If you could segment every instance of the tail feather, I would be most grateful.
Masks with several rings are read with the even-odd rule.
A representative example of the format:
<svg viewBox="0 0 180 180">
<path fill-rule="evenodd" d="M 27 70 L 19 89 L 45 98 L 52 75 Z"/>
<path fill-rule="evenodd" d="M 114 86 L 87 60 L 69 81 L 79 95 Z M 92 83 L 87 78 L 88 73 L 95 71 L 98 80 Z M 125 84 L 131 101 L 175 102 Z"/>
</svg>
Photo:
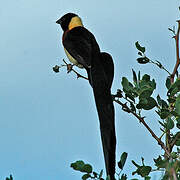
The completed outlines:
<svg viewBox="0 0 180 180">
<path fill-rule="evenodd" d="M 98 58 L 93 65 L 88 75 L 90 79 L 90 83 L 92 86 L 94 94 L 96 105 L 100 123 L 101 138 L 102 140 L 103 149 L 105 161 L 107 175 L 110 175 L 111 180 L 114 180 L 115 168 L 115 158 L 116 140 L 115 131 L 114 112 L 114 108 L 111 93 L 111 87 L 113 79 L 114 73 L 114 68 L 112 59 L 110 55 L 106 53 L 102 53 L 101 52 L 99 60 Z"/>
<path fill-rule="evenodd" d="M 114 117 L 114 108 L 110 91 L 106 91 L 102 94 L 105 95 L 102 99 L 97 96 L 96 95 L 96 91 L 94 91 L 95 98 L 96 104 L 97 109 L 100 123 L 101 136 L 103 148 L 104 155 L 106 168 L 107 175 L 110 175 L 111 179 L 112 180 L 114 179 L 115 169 L 115 158 L 116 140 L 115 132 Z"/>
</svg>

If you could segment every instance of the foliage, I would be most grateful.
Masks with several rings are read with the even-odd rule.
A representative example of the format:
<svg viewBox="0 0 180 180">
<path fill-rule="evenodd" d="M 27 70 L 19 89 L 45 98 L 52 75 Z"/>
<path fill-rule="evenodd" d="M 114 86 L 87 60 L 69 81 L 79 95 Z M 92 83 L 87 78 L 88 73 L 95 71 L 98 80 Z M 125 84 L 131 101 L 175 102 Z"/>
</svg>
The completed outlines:
<svg viewBox="0 0 180 180">
<path fill-rule="evenodd" d="M 13 180 L 12 174 L 11 176 L 10 174 L 10 178 L 6 177 L 6 180 Z"/>
<path fill-rule="evenodd" d="M 86 164 L 82 161 L 77 161 L 73 163 L 72 162 L 71 166 L 74 170 L 78 171 L 83 172 L 82 179 L 83 180 L 90 179 L 101 180 L 110 180 L 110 177 L 108 176 L 104 179 L 102 178 L 103 174 L 103 170 L 102 170 L 98 173 L 94 171 L 93 170 L 92 166 L 88 164 Z M 125 152 L 123 153 L 122 154 L 118 163 L 118 167 L 122 170 L 123 170 L 128 154 Z M 125 180 L 127 179 L 127 175 L 123 174 L 122 174 L 120 178 L 120 174 L 122 173 L 119 173 L 118 176 L 119 176 L 119 180 Z"/>
</svg>

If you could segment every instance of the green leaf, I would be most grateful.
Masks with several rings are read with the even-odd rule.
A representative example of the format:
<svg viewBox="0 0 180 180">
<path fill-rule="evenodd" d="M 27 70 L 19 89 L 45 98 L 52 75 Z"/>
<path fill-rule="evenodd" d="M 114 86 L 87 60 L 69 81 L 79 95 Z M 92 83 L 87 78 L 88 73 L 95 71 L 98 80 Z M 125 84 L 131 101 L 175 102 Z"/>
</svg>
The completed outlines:
<svg viewBox="0 0 180 180">
<path fill-rule="evenodd" d="M 153 109 L 156 105 L 157 107 L 157 103 L 153 97 L 149 97 L 148 99 L 147 97 L 148 103 L 147 105 L 143 107 L 143 109 L 148 110 Z"/>
<path fill-rule="evenodd" d="M 180 132 L 177 132 L 174 138 L 176 139 L 175 145 L 178 146 L 180 146 Z"/>
<path fill-rule="evenodd" d="M 86 180 L 91 177 L 90 174 L 85 174 L 82 176 L 82 180 Z"/>
<path fill-rule="evenodd" d="M 170 118 L 168 118 L 167 121 L 167 130 L 173 129 L 174 125 L 174 123 L 172 119 Z"/>
<path fill-rule="evenodd" d="M 129 83 L 129 86 L 131 90 L 133 89 L 133 85 L 130 81 Z"/>
<path fill-rule="evenodd" d="M 167 96 L 173 96 L 178 92 L 180 91 L 180 79 L 177 79 L 179 80 L 175 80 L 177 81 L 173 83 L 170 87 L 167 94 L 169 95 Z"/>
<path fill-rule="evenodd" d="M 135 44 L 136 48 L 143 53 L 145 52 L 145 47 L 140 46 L 140 43 L 139 45 L 138 40 Z"/>
<path fill-rule="evenodd" d="M 159 95 L 157 97 L 157 101 L 160 106 L 162 106 L 162 101 Z"/>
<path fill-rule="evenodd" d="M 128 155 L 126 152 L 123 152 L 121 156 L 120 161 L 118 163 L 118 167 L 121 169 L 123 169 L 125 163 Z"/>
<path fill-rule="evenodd" d="M 144 177 L 148 176 L 152 169 L 150 166 L 142 166 L 142 168 L 140 169 L 139 176 L 140 174 L 143 178 Z"/>
<path fill-rule="evenodd" d="M 136 106 L 137 109 L 141 109 L 146 105 L 147 105 L 148 102 L 146 98 L 142 98 L 142 100 L 141 98 L 139 102 Z"/>
<path fill-rule="evenodd" d="M 144 177 L 148 176 L 152 169 L 150 166 L 142 166 L 138 167 L 136 171 L 132 173 L 133 175 L 137 173 L 139 175 L 142 177 Z"/>
<path fill-rule="evenodd" d="M 170 113 L 168 109 L 163 109 L 160 111 L 160 115 L 161 119 L 166 119 L 169 115 Z"/>
<path fill-rule="evenodd" d="M 175 109 L 176 113 L 180 116 L 180 95 L 179 95 L 176 100 L 175 105 Z"/>
<path fill-rule="evenodd" d="M 175 159 L 178 157 L 176 152 L 171 152 L 171 156 L 174 160 Z"/>
<path fill-rule="evenodd" d="M 143 106 L 148 104 L 148 102 L 147 98 L 142 98 L 141 97 L 140 102 Z"/>
<path fill-rule="evenodd" d="M 145 64 L 149 63 L 150 60 L 146 57 L 140 57 L 142 58 L 137 58 L 137 62 L 140 64 Z"/>
<path fill-rule="evenodd" d="M 10 178 L 6 177 L 6 180 L 13 180 L 12 174 L 11 176 L 10 174 Z"/>
<path fill-rule="evenodd" d="M 157 159 L 154 159 L 155 165 L 156 167 L 161 168 L 166 168 L 167 164 L 168 164 L 168 160 L 163 160 L 160 155 Z"/>
<path fill-rule="evenodd" d="M 136 163 L 136 162 L 132 160 L 132 162 L 137 168 L 142 167 Z"/>
<path fill-rule="evenodd" d="M 168 106 L 167 102 L 160 98 L 159 94 L 157 97 L 157 101 L 159 105 L 160 106 L 165 109 L 167 108 L 168 110 Z"/>
<path fill-rule="evenodd" d="M 180 118 L 179 116 L 176 120 L 177 122 L 176 127 L 180 129 Z"/>
<path fill-rule="evenodd" d="M 177 92 L 178 94 L 179 90 L 178 87 L 177 87 L 173 89 L 171 93 L 171 96 L 174 96 Z"/>
<path fill-rule="evenodd" d="M 133 80 L 134 84 L 137 84 L 137 77 L 135 72 L 132 68 L 133 76 Z"/>
<path fill-rule="evenodd" d="M 154 98 L 150 97 L 146 98 L 144 98 L 140 99 L 138 107 L 136 106 L 139 110 L 139 107 L 142 107 L 142 109 L 147 110 L 153 109 L 157 104 Z"/>
<path fill-rule="evenodd" d="M 150 80 L 150 76 L 147 74 L 146 74 L 142 77 L 142 81 L 143 80 L 147 82 L 151 81 Z"/>
<path fill-rule="evenodd" d="M 143 167 L 144 166 L 145 166 L 144 162 L 144 158 L 142 156 L 141 158 Z"/>
<path fill-rule="evenodd" d="M 76 161 L 75 163 L 71 163 L 70 167 L 74 168 L 73 169 L 81 172 L 92 173 L 92 166 L 90 164 L 86 164 L 82 161 Z"/>
<path fill-rule="evenodd" d="M 147 98 L 151 96 L 153 92 L 151 89 L 146 89 L 140 93 L 139 97 L 140 99 L 145 98 Z"/>
<path fill-rule="evenodd" d="M 99 180 L 101 178 L 103 174 L 103 170 L 101 170 L 99 176 Z"/>
<path fill-rule="evenodd" d="M 175 144 L 176 146 L 180 146 L 180 139 L 176 141 Z"/>
<path fill-rule="evenodd" d="M 168 99 L 167 99 L 169 103 L 175 103 L 176 99 L 177 98 L 172 97 L 168 97 Z"/>
<path fill-rule="evenodd" d="M 143 105 L 141 104 L 137 104 L 136 107 L 138 109 L 142 109 Z"/>
<path fill-rule="evenodd" d="M 122 84 L 124 91 L 126 92 L 130 89 L 129 84 L 129 82 L 127 78 L 125 77 L 123 77 L 122 80 L 121 84 Z"/>
<path fill-rule="evenodd" d="M 167 89 L 169 89 L 171 85 L 171 82 L 170 77 L 167 77 L 166 81 L 166 85 Z"/>
<path fill-rule="evenodd" d="M 147 177 L 146 176 L 144 180 L 150 180 L 152 178 L 148 176 Z"/>
<path fill-rule="evenodd" d="M 84 162 L 82 161 L 76 161 L 75 163 L 71 163 L 70 168 L 71 166 L 74 170 L 81 171 L 82 171 L 83 165 L 84 167 Z"/>
<path fill-rule="evenodd" d="M 143 80 L 141 80 L 139 84 L 140 92 L 148 88 L 151 88 L 149 84 L 150 83 Z"/>
<path fill-rule="evenodd" d="M 154 79 L 150 82 L 151 87 L 154 89 L 156 89 L 156 83 Z"/>
<path fill-rule="evenodd" d="M 169 106 L 168 105 L 166 101 L 162 100 L 162 108 L 167 108 L 167 110 Z"/>
<path fill-rule="evenodd" d="M 82 171 L 88 173 L 92 173 L 92 166 L 90 164 L 86 164 L 82 167 Z"/>
</svg>

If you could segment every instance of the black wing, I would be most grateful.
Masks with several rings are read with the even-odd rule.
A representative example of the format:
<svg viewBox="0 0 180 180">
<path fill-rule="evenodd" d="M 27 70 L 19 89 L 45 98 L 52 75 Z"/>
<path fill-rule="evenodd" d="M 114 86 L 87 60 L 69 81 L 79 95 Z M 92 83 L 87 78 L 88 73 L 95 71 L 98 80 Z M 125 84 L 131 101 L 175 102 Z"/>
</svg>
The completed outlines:
<svg viewBox="0 0 180 180">
<path fill-rule="evenodd" d="M 114 76 L 114 65 L 111 55 L 105 52 L 101 52 L 101 63 L 104 69 L 104 71 L 106 75 L 107 79 L 107 84 L 109 88 L 111 88 Z"/>
<path fill-rule="evenodd" d="M 74 28 L 69 31 L 65 32 L 63 42 L 64 47 L 73 58 L 78 61 L 78 63 L 82 64 L 85 68 L 89 68 L 91 66 L 92 58 L 92 48 L 93 50 L 92 44 L 95 39 L 92 33 L 91 33 L 85 28 L 80 26 Z"/>
</svg>

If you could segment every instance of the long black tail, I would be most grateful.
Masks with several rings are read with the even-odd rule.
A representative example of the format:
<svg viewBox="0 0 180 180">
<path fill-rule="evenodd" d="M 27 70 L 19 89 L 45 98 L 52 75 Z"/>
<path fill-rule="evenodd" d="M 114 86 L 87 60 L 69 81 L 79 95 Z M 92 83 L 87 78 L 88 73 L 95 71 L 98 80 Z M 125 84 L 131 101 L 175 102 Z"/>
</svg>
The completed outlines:
<svg viewBox="0 0 180 180">
<path fill-rule="evenodd" d="M 94 62 L 91 69 L 90 73 L 89 78 L 91 78 L 90 83 L 92 86 L 94 94 L 96 105 L 100 123 L 101 138 L 102 140 L 103 149 L 105 161 L 107 175 L 110 175 L 111 180 L 114 180 L 115 168 L 115 160 L 116 140 L 115 131 L 114 112 L 114 108 L 111 93 L 111 87 L 113 79 L 114 73 L 114 68 L 113 61 L 110 55 L 106 53 L 101 53 L 100 56 L 97 61 Z"/>
</svg>

